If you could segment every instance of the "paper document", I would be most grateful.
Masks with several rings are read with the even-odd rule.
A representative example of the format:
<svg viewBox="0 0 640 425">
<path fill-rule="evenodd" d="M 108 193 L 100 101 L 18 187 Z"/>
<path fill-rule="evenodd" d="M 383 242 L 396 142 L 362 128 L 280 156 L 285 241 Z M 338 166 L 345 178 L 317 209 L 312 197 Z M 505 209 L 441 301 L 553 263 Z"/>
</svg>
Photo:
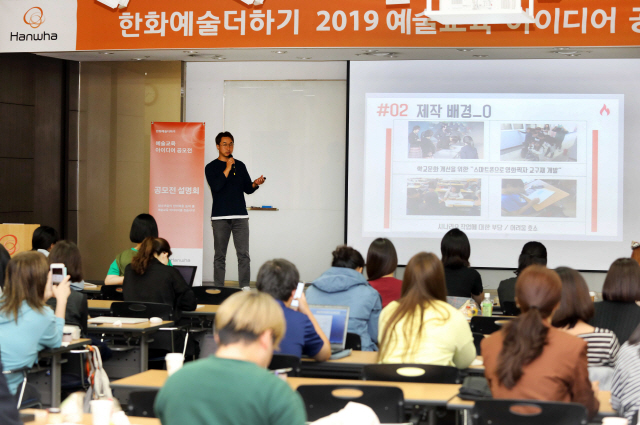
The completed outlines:
<svg viewBox="0 0 640 425">
<path fill-rule="evenodd" d="M 543 189 L 538 189 L 532 192 L 527 194 L 527 197 L 531 200 L 537 198 L 539 199 L 540 203 L 544 202 L 547 199 L 552 196 L 555 192 L 551 191 L 552 190 L 541 188 Z"/>
</svg>

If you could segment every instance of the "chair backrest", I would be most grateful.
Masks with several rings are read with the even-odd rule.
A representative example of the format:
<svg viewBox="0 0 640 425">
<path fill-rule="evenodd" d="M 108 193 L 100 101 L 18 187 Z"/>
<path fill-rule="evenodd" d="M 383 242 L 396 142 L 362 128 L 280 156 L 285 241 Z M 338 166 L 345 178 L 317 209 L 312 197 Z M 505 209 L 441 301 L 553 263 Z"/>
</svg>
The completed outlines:
<svg viewBox="0 0 640 425">
<path fill-rule="evenodd" d="M 520 315 L 521 311 L 519 307 L 518 308 L 515 301 L 505 301 L 502 303 L 502 307 L 504 315 L 509 316 L 516 316 Z"/>
<path fill-rule="evenodd" d="M 100 297 L 102 300 L 106 300 L 123 301 L 123 289 L 122 285 L 102 285 L 100 292 Z"/>
<path fill-rule="evenodd" d="M 225 300 L 233 294 L 242 290 L 239 288 L 235 288 L 215 286 L 201 286 L 199 287 L 194 287 L 193 290 L 198 303 L 201 304 L 208 304 L 219 305 Z"/>
<path fill-rule="evenodd" d="M 274 354 L 268 369 L 273 370 L 291 368 L 292 372 L 288 372 L 288 376 L 292 376 L 296 377 L 300 375 L 301 365 L 301 360 L 297 356 L 284 354 Z"/>
<path fill-rule="evenodd" d="M 152 391 L 147 391 L 131 392 L 128 405 L 127 406 L 127 415 L 131 416 L 156 418 L 153 407 L 158 391 L 157 389 Z"/>
<path fill-rule="evenodd" d="M 477 356 L 481 356 L 481 343 L 485 336 L 484 334 L 475 332 L 471 332 L 474 340 L 474 345 L 476 349 L 476 352 Z"/>
<path fill-rule="evenodd" d="M 126 302 L 115 302 L 111 304 L 110 315 L 114 317 L 148 318 L 154 317 L 158 317 L 164 320 L 173 320 L 173 308 L 171 305 L 158 303 L 134 302 Z"/>
<path fill-rule="evenodd" d="M 345 344 L 345 349 L 350 349 L 360 351 L 361 349 L 361 339 L 359 335 L 354 333 L 347 333 Z"/>
<path fill-rule="evenodd" d="M 377 364 L 373 365 L 365 365 L 363 369 L 363 380 L 427 383 L 442 383 L 453 384 L 460 383 L 459 372 L 457 368 L 450 366 L 429 365 L 421 364 Z"/>
<path fill-rule="evenodd" d="M 529 400 L 476 400 L 472 414 L 474 425 L 545 425 L 549 424 L 558 425 L 587 425 L 587 411 L 583 405 L 576 403 L 544 402 Z"/>
<path fill-rule="evenodd" d="M 377 415 L 381 423 L 397 423 L 404 422 L 404 398 L 402 390 L 396 387 L 357 385 L 300 385 L 297 390 L 303 398 L 307 414 L 307 420 L 312 422 L 336 412 L 345 407 L 347 403 L 352 401 L 369 406 Z M 334 394 L 335 390 L 352 390 L 356 392 L 354 396 Z"/>
<path fill-rule="evenodd" d="M 514 317 L 506 316 L 493 316 L 489 317 L 485 316 L 475 316 L 471 318 L 470 325 L 472 332 L 487 335 L 491 334 L 501 329 L 502 326 L 500 322 L 506 321 L 515 319 Z"/>
</svg>

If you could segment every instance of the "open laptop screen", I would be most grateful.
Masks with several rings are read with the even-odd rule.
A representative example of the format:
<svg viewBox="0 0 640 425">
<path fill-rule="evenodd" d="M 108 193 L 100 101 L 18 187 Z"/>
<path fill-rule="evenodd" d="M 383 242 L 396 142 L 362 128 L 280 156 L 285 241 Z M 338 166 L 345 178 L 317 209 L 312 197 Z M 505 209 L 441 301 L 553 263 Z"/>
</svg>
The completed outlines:
<svg viewBox="0 0 640 425">
<path fill-rule="evenodd" d="M 183 266 L 175 265 L 174 268 L 180 272 L 188 286 L 192 287 L 194 281 L 197 268 L 197 266 Z"/>
<path fill-rule="evenodd" d="M 332 349 L 335 348 L 343 349 L 345 344 L 348 324 L 349 310 L 348 306 L 313 305 L 309 305 L 310 309 L 324 333 L 329 339 Z"/>
</svg>

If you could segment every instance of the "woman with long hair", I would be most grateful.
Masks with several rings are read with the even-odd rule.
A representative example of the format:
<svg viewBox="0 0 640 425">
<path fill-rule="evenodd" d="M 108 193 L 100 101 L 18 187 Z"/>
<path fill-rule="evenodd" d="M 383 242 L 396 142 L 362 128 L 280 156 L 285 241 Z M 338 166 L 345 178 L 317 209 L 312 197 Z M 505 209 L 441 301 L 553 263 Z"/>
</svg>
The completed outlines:
<svg viewBox="0 0 640 425">
<path fill-rule="evenodd" d="M 547 252 L 546 248 L 542 243 L 535 241 L 531 241 L 524 244 L 518 259 L 518 267 L 514 272 L 515 276 L 501 281 L 497 290 L 499 299 L 501 306 L 506 301 L 512 302 L 515 301 L 515 287 L 517 278 L 524 269 L 529 266 L 535 264 L 546 266 L 547 262 Z"/>
<path fill-rule="evenodd" d="M 444 269 L 447 293 L 449 302 L 456 307 L 460 307 L 468 298 L 472 298 L 479 306 L 484 298 L 483 286 L 480 274 L 474 269 L 470 267 L 469 261 L 471 250 L 469 240 L 466 234 L 457 227 L 448 231 L 441 240 L 441 246 L 442 262 Z"/>
<path fill-rule="evenodd" d="M 394 277 L 398 262 L 396 249 L 391 241 L 386 238 L 377 238 L 371 244 L 368 250 L 366 261 L 366 270 L 370 285 L 379 292 L 382 300 L 382 308 L 386 307 L 390 302 L 399 299 L 401 294 L 402 281 Z"/>
<path fill-rule="evenodd" d="M 522 311 L 520 316 L 506 324 L 503 329 L 484 339 L 481 344 L 486 376 L 494 398 L 523 399 L 582 403 L 587 409 L 591 418 L 598 412 L 599 403 L 595 396 L 588 375 L 587 348 L 586 342 L 577 337 L 552 327 L 549 320 L 561 299 L 562 281 L 556 272 L 538 264 L 527 267 L 519 276 L 516 285 L 516 299 Z"/>
<path fill-rule="evenodd" d="M 451 366 L 455 366 L 462 369 L 468 367 L 476 357 L 476 352 L 471 331 L 465 318 L 460 312 L 446 302 L 447 292 L 444 277 L 444 270 L 442 264 L 435 254 L 422 252 L 413 256 L 407 265 L 403 278 L 401 299 L 390 303 L 382 312 L 380 320 L 380 354 L 379 359 L 381 363 L 418 363 Z"/>
<path fill-rule="evenodd" d="M 147 302 L 168 304 L 174 307 L 174 318 L 179 319 L 182 311 L 194 311 L 197 305 L 195 295 L 180 273 L 172 267 L 168 266 L 169 258 L 172 254 L 169 243 L 165 239 L 154 237 L 149 237 L 143 240 L 136 255 L 125 269 L 123 288 L 123 296 L 125 301 Z"/>
<path fill-rule="evenodd" d="M 4 291 L 0 301 L 0 349 L 4 369 L 9 370 L 32 366 L 37 359 L 39 351 L 45 348 L 55 348 L 60 346 L 62 341 L 66 305 L 70 291 L 69 276 L 65 277 L 62 282 L 56 285 L 52 285 L 52 277 L 45 255 L 35 251 L 17 253 L 7 265 Z M 12 374 L 7 376 L 7 381 L 10 391 L 15 394 L 22 380 L 21 374 Z M 44 303 L 53 296 L 57 301 L 55 312 Z"/>
</svg>

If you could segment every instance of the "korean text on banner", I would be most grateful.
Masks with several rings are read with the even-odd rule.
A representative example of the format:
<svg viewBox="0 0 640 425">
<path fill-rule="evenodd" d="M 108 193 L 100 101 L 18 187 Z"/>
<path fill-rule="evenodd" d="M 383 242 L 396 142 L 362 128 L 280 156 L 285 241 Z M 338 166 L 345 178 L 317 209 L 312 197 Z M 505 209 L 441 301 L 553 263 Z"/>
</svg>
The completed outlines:
<svg viewBox="0 0 640 425">
<path fill-rule="evenodd" d="M 200 285 L 202 280 L 203 240 L 202 226 L 204 198 L 203 194 L 204 176 L 204 123 L 156 122 L 151 125 L 149 210 L 158 223 L 159 235 L 168 241 L 171 246 L 173 254 L 171 260 L 174 265 L 186 265 L 198 267 L 194 285 Z"/>
</svg>

